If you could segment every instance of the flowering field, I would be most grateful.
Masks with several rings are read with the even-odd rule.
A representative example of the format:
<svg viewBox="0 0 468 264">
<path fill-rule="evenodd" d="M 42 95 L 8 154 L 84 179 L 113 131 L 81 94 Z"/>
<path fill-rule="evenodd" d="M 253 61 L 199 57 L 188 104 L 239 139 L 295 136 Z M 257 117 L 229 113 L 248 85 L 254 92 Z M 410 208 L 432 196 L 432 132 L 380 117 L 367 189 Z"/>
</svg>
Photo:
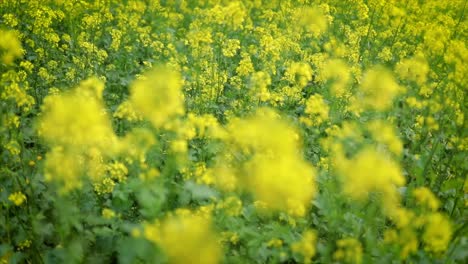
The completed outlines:
<svg viewBox="0 0 468 264">
<path fill-rule="evenodd" d="M 468 128 L 466 124 L 468 72 L 466 0 L 284 0 L 199 0 L 114 0 L 0 0 L 0 263 L 355 263 L 466 263 L 468 259 Z"/>
</svg>

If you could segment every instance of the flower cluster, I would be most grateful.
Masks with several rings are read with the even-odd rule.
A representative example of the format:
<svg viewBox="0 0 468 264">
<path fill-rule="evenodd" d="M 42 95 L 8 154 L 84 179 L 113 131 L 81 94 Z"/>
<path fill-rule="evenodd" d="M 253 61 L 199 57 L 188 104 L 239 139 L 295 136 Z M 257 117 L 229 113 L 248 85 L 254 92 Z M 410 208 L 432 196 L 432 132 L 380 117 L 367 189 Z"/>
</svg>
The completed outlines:
<svg viewBox="0 0 468 264">
<path fill-rule="evenodd" d="M 237 0 L 169 1 L 115 0 L 51 1 L 0 1 L 0 263 L 285 263 L 464 262 L 468 196 L 467 163 L 468 137 L 466 131 L 467 44 L 466 0 L 437 1 L 329 0 Z"/>
</svg>

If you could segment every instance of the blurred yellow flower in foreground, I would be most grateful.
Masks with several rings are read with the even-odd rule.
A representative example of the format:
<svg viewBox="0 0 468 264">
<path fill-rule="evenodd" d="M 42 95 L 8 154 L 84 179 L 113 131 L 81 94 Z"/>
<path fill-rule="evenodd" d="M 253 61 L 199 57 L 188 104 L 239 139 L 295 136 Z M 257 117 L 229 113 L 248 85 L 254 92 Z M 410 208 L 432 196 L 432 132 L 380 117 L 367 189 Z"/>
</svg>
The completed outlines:
<svg viewBox="0 0 468 264">
<path fill-rule="evenodd" d="M 161 222 L 158 221 L 152 224 L 145 224 L 144 237 L 149 240 L 160 246 L 167 256 L 170 263 L 179 264 L 193 263 L 210 264 L 219 263 L 222 256 L 222 249 L 214 232 L 212 231 L 210 218 L 207 218 L 202 215 L 183 210 L 175 215 L 170 215 Z"/>
</svg>

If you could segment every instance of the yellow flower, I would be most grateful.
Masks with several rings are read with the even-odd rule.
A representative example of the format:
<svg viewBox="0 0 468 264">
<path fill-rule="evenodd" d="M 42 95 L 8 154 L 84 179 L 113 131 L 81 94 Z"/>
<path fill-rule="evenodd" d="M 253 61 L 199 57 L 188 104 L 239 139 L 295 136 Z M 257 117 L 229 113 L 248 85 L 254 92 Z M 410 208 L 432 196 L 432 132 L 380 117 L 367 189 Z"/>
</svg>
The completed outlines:
<svg viewBox="0 0 468 264">
<path fill-rule="evenodd" d="M 320 81 L 328 81 L 332 82 L 331 91 L 336 97 L 341 98 L 349 94 L 350 93 L 347 86 L 351 79 L 351 74 L 349 66 L 343 61 L 338 59 L 333 59 L 326 62 L 320 70 L 318 78 L 323 79 Z"/>
<path fill-rule="evenodd" d="M 239 216 L 242 212 L 243 207 L 242 205 L 242 201 L 236 196 L 230 196 L 228 197 L 217 204 L 217 208 L 220 209 L 224 209 L 227 215 L 234 216 Z"/>
<path fill-rule="evenodd" d="M 111 124 L 101 100 L 104 87 L 104 83 L 94 78 L 83 81 L 77 88 L 70 92 L 57 95 L 52 95 L 45 98 L 42 108 L 42 115 L 39 121 L 38 128 L 39 135 L 52 145 L 57 145 L 73 147 L 79 149 L 86 149 L 92 147 L 96 147 L 107 152 L 111 150 L 116 140 Z"/>
<path fill-rule="evenodd" d="M 230 231 L 226 231 L 221 233 L 221 242 L 228 242 L 234 245 L 236 245 L 239 241 L 239 235 L 235 232 Z"/>
<path fill-rule="evenodd" d="M 193 263 L 208 264 L 219 263 L 222 255 L 222 251 L 215 234 L 211 229 L 210 224 L 210 219 L 195 214 L 189 211 L 185 211 L 172 216 L 169 216 L 160 223 L 148 224 L 144 227 L 144 234 L 147 239 L 155 243 L 162 248 L 168 258 L 170 263 L 180 264 Z"/>
<path fill-rule="evenodd" d="M 400 259 L 406 259 L 410 255 L 418 251 L 419 243 L 417 233 L 414 226 L 411 225 L 411 223 L 405 223 L 405 226 L 400 225 L 397 230 L 393 229 L 385 230 L 384 235 L 384 242 L 387 244 L 395 244 L 399 246 L 400 252 Z"/>
<path fill-rule="evenodd" d="M 353 238 L 344 238 L 346 239 L 341 239 L 337 241 L 337 250 L 333 253 L 334 259 L 335 259 L 341 262 L 341 261 L 345 263 L 362 263 L 362 259 L 363 251 L 361 243 L 357 240 Z"/>
<path fill-rule="evenodd" d="M 271 95 L 270 94 L 268 90 L 268 86 L 271 85 L 271 79 L 268 73 L 264 72 L 256 72 L 252 74 L 251 79 L 251 83 L 250 85 L 252 90 L 251 91 L 252 95 L 256 98 L 263 102 L 269 100 Z"/>
<path fill-rule="evenodd" d="M 16 192 L 9 195 L 8 200 L 9 200 L 15 204 L 16 206 L 20 206 L 21 205 L 25 202 L 27 198 L 26 197 L 22 192 Z"/>
<path fill-rule="evenodd" d="M 451 224 L 447 217 L 439 213 L 430 213 L 426 218 L 426 224 L 424 233 L 422 237 L 425 245 L 425 249 L 432 252 L 437 253 L 435 254 L 444 252 L 447 248 L 452 236 L 452 229 Z"/>
<path fill-rule="evenodd" d="M 82 161 L 73 152 L 63 150 L 63 147 L 53 147 L 47 154 L 44 166 L 45 175 L 44 176 L 46 181 L 50 181 L 54 180 L 62 182 L 64 191 L 73 189 L 81 187 L 81 182 L 80 177 L 83 170 L 82 167 Z"/>
<path fill-rule="evenodd" d="M 270 247 L 274 247 L 278 248 L 282 246 L 283 245 L 283 241 L 280 239 L 274 238 L 276 239 L 270 239 L 272 240 L 268 241 L 267 246 Z"/>
<path fill-rule="evenodd" d="M 131 95 L 130 100 L 134 108 L 138 111 L 156 127 L 160 128 L 168 121 L 177 116 L 184 114 L 184 106 L 182 90 L 182 80 L 180 74 L 167 68 L 160 67 L 153 70 L 132 84 L 131 89 Z"/>
<path fill-rule="evenodd" d="M 11 140 L 5 146 L 4 145 L 5 149 L 9 151 L 11 155 L 15 156 L 20 154 L 21 152 L 21 147 L 17 141 L 13 140 Z"/>
<path fill-rule="evenodd" d="M 160 175 L 160 171 L 154 168 L 152 168 L 142 173 L 140 173 L 139 178 L 144 181 L 147 181 L 152 180 L 156 178 Z"/>
<path fill-rule="evenodd" d="M 240 48 L 240 41 L 236 39 L 230 39 L 228 40 L 227 40 L 222 49 L 222 53 L 224 56 L 229 58 L 235 56 L 237 52 Z"/>
<path fill-rule="evenodd" d="M 32 242 L 31 240 L 27 239 L 23 241 L 18 244 L 18 248 L 19 250 L 23 250 L 29 248 L 31 246 Z"/>
<path fill-rule="evenodd" d="M 170 145 L 171 150 L 175 153 L 186 153 L 188 149 L 188 145 L 186 140 L 178 139 L 173 141 L 172 141 Z"/>
<path fill-rule="evenodd" d="M 17 32 L 16 31 L 2 30 L 0 28 L 0 59 L 3 63 L 8 65 L 12 63 L 15 58 L 18 58 L 22 56 L 24 52 Z"/>
<path fill-rule="evenodd" d="M 405 208 L 397 208 L 392 212 L 391 216 L 390 216 L 392 220 L 396 225 L 398 228 L 402 229 L 416 222 L 415 219 L 415 215 L 412 211 Z"/>
<path fill-rule="evenodd" d="M 132 104 L 128 101 L 125 101 L 121 104 L 120 104 L 114 113 L 113 116 L 117 118 L 129 120 L 127 121 L 140 121 L 143 119 L 141 115 L 134 108 Z"/>
<path fill-rule="evenodd" d="M 107 165 L 106 168 L 111 178 L 119 182 L 125 181 L 128 171 L 127 167 L 122 163 L 118 162 L 114 162 L 112 163 Z"/>
<path fill-rule="evenodd" d="M 94 183 L 94 190 L 100 195 L 111 193 L 112 193 L 116 184 L 112 179 L 108 178 L 105 178 L 99 182 Z"/>
<path fill-rule="evenodd" d="M 423 54 L 419 54 L 413 58 L 401 60 L 396 66 L 395 70 L 399 77 L 404 80 L 413 81 L 420 86 L 424 85 L 426 83 L 428 74 L 430 70 L 428 63 L 425 59 Z"/>
<path fill-rule="evenodd" d="M 363 94 L 362 102 L 365 106 L 369 108 L 374 109 L 381 111 L 387 110 L 392 104 L 394 99 L 402 90 L 399 86 L 395 81 L 392 75 L 388 71 L 383 68 L 379 67 L 375 67 L 367 71 L 364 75 L 362 82 L 360 86 L 360 90 Z"/>
<path fill-rule="evenodd" d="M 419 244 L 416 232 L 412 229 L 410 228 L 406 228 L 400 231 L 400 233 L 398 243 L 399 243 L 401 247 L 400 256 L 402 259 L 405 259 L 410 255 L 417 252 L 419 245 Z"/>
<path fill-rule="evenodd" d="M 312 261 L 312 257 L 315 256 L 316 252 L 315 246 L 317 238 L 315 231 L 311 230 L 306 230 L 302 235 L 302 239 L 299 241 L 291 245 L 291 248 L 293 252 L 301 254 L 303 258 L 303 263 L 311 263 Z"/>
<path fill-rule="evenodd" d="M 8 13 L 3 15 L 3 19 L 5 24 L 11 27 L 16 27 L 18 24 L 18 20 L 15 16 L 14 14 Z"/>
<path fill-rule="evenodd" d="M 102 216 L 106 219 L 111 219 L 115 217 L 116 215 L 116 213 L 112 210 L 108 208 L 104 208 L 102 211 Z"/>
<path fill-rule="evenodd" d="M 346 194 L 353 198 L 360 200 L 365 200 L 370 192 L 374 192 L 381 193 L 385 209 L 390 210 L 388 213 L 398 206 L 400 196 L 397 190 L 397 186 L 403 186 L 405 182 L 405 178 L 403 176 L 399 165 L 371 148 L 365 148 L 358 153 L 350 160 L 345 160 L 336 165 L 343 176 L 343 189 Z"/>
<path fill-rule="evenodd" d="M 312 122 L 308 125 L 319 125 L 328 120 L 329 114 L 329 109 L 328 105 L 320 94 L 314 94 L 308 98 L 306 102 L 305 113 L 309 115 L 310 115 L 311 120 Z"/>
<path fill-rule="evenodd" d="M 298 21 L 300 26 L 304 27 L 305 30 L 313 34 L 313 36 L 318 37 L 320 36 L 327 30 L 328 24 L 327 18 L 324 13 L 320 8 L 316 7 L 305 7 L 297 11 L 296 18 Z"/>
<path fill-rule="evenodd" d="M 245 52 L 243 52 L 241 56 L 242 56 L 242 58 L 237 68 L 236 69 L 236 73 L 240 76 L 246 76 L 251 73 L 255 71 L 254 68 L 254 67 L 249 54 Z"/>
<path fill-rule="evenodd" d="M 373 137 L 377 142 L 382 144 L 387 147 L 389 151 L 396 155 L 401 155 L 403 148 L 403 143 L 395 132 L 394 128 L 387 122 L 380 120 L 375 120 L 368 123 L 368 128 L 371 133 Z"/>
<path fill-rule="evenodd" d="M 414 97 L 409 97 L 406 99 L 406 103 L 411 107 L 417 109 L 421 109 L 423 106 L 423 102 L 419 101 Z"/>
<path fill-rule="evenodd" d="M 420 187 L 413 190 L 413 195 L 418 203 L 419 204 L 424 206 L 433 211 L 436 211 L 439 207 L 440 203 L 436 196 L 431 192 L 431 190 L 426 187 Z"/>
<path fill-rule="evenodd" d="M 26 61 L 21 61 L 20 64 L 21 67 L 25 69 L 28 73 L 31 73 L 33 68 L 34 68 L 34 64 L 30 63 L 32 62 Z"/>
<path fill-rule="evenodd" d="M 211 175 L 216 175 L 215 179 L 214 180 L 214 184 L 219 188 L 224 191 L 234 191 L 238 186 L 238 180 L 237 176 L 232 168 L 220 165 L 206 172 Z"/>
<path fill-rule="evenodd" d="M 269 109 L 259 109 L 255 116 L 242 120 L 235 120 L 228 125 L 230 148 L 227 149 L 230 158 L 246 156 L 250 158 L 242 161 L 231 160 L 223 161 L 223 163 L 231 164 L 244 187 L 254 193 L 256 199 L 265 203 L 268 208 L 287 211 L 299 216 L 304 215 L 315 193 L 315 169 L 306 162 L 298 152 L 299 146 L 297 132 L 279 117 L 276 112 Z M 278 142 L 278 138 L 283 139 Z"/>
<path fill-rule="evenodd" d="M 378 54 L 378 58 L 379 58 L 386 62 L 391 61 L 393 59 L 393 55 L 390 48 L 388 47 L 384 47 L 380 53 Z"/>
<path fill-rule="evenodd" d="M 284 79 L 288 80 L 289 82 L 302 88 L 306 86 L 308 82 L 312 80 L 313 75 L 313 71 L 308 63 L 300 62 L 292 62 L 285 73 Z"/>
</svg>

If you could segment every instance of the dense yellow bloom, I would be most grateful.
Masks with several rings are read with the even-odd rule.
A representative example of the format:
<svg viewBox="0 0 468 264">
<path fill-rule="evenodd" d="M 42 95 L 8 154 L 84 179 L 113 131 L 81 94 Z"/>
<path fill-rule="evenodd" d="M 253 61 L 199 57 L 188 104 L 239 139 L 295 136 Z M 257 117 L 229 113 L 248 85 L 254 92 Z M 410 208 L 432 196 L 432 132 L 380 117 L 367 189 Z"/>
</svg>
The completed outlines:
<svg viewBox="0 0 468 264">
<path fill-rule="evenodd" d="M 328 81 L 332 83 L 330 88 L 333 95 L 340 98 L 345 96 L 349 94 L 348 85 L 351 79 L 351 74 L 349 66 L 343 61 L 338 59 L 333 59 L 326 62 L 320 72 L 318 77 L 323 81 Z"/>
<path fill-rule="evenodd" d="M 112 37 L 111 49 L 118 51 L 116 50 L 118 50 L 121 43 L 121 39 L 123 34 L 123 32 L 117 29 L 111 29 L 110 33 Z"/>
<path fill-rule="evenodd" d="M 225 131 L 218 122 L 216 118 L 212 115 L 207 114 L 199 116 L 195 115 L 192 113 L 188 113 L 187 120 L 191 127 L 193 127 L 193 131 L 189 132 L 191 134 L 186 136 L 187 139 L 191 139 L 196 136 L 203 138 L 221 138 L 225 137 Z"/>
<path fill-rule="evenodd" d="M 413 195 L 418 203 L 419 204 L 433 211 L 436 211 L 439 207 L 440 203 L 436 196 L 431 192 L 431 190 L 426 187 L 420 187 L 413 190 Z"/>
<path fill-rule="evenodd" d="M 237 143 L 236 147 L 241 148 L 243 152 L 259 152 L 263 154 L 269 154 L 277 156 L 294 153 L 298 150 L 299 145 L 297 132 L 292 128 L 283 120 L 281 118 L 279 114 L 273 110 L 268 108 L 260 108 L 253 116 L 243 119 L 235 119 L 228 124 L 227 128 L 230 138 Z M 281 141 L 277 139 L 281 137 Z"/>
<path fill-rule="evenodd" d="M 452 229 L 450 221 L 443 215 L 439 213 L 432 213 L 425 217 L 426 223 L 425 230 L 422 239 L 424 242 L 426 250 L 436 253 L 440 253 L 444 252 L 447 248 L 452 236 Z"/>
<path fill-rule="evenodd" d="M 14 14 L 8 13 L 4 15 L 3 14 L 3 19 L 5 24 L 11 27 L 16 27 L 18 24 L 19 23 L 17 18 L 16 18 Z"/>
<path fill-rule="evenodd" d="M 385 231 L 384 236 L 384 243 L 393 243 L 399 245 L 400 249 L 400 258 L 405 259 L 410 255 L 414 253 L 418 250 L 419 244 L 417 233 L 417 229 L 421 227 L 422 224 L 418 217 L 412 211 L 405 208 L 397 208 L 392 212 L 391 219 L 396 225 L 396 229 L 390 229 Z"/>
<path fill-rule="evenodd" d="M 116 139 L 108 116 L 100 98 L 104 87 L 103 83 L 96 79 L 93 79 L 82 82 L 74 91 L 68 93 L 64 93 L 56 96 L 52 95 L 45 98 L 42 108 L 42 116 L 39 121 L 38 128 L 39 135 L 45 139 L 49 144 L 84 149 L 91 147 L 97 147 L 103 150 L 109 150 L 114 144 Z"/>
<path fill-rule="evenodd" d="M 105 188 L 99 188 L 100 192 L 112 192 L 113 180 L 102 179 L 106 169 L 104 163 L 105 158 L 120 150 L 120 144 L 113 130 L 108 116 L 102 101 L 102 94 L 104 87 L 104 83 L 94 77 L 80 83 L 80 85 L 72 91 L 60 94 L 52 94 L 45 98 L 42 108 L 42 113 L 37 126 L 38 133 L 53 149 L 48 153 L 45 165 L 45 179 L 49 181 L 54 180 L 61 183 L 61 192 L 65 192 L 82 186 L 81 176 L 88 175 L 95 181 L 104 183 Z"/>
<path fill-rule="evenodd" d="M 254 66 L 248 53 L 243 52 L 241 56 L 242 56 L 242 58 L 237 68 L 236 69 L 236 73 L 240 76 L 246 76 L 251 73 L 255 71 Z"/>
<path fill-rule="evenodd" d="M 346 239 L 341 239 L 337 241 L 337 249 L 334 253 L 333 255 L 334 259 L 339 260 L 337 261 L 342 261 L 345 263 L 362 263 L 362 259 L 363 251 L 361 243 L 357 240 L 353 238 L 344 238 Z"/>
<path fill-rule="evenodd" d="M 409 97 L 406 99 L 406 103 L 411 107 L 417 109 L 421 109 L 423 106 L 423 102 L 419 101 L 414 97 Z"/>
<path fill-rule="evenodd" d="M 426 83 L 428 74 L 430 69 L 428 64 L 423 55 L 419 54 L 413 58 L 403 60 L 399 62 L 396 66 L 395 70 L 399 77 L 405 80 L 413 81 L 417 84 L 421 86 Z"/>
<path fill-rule="evenodd" d="M 135 162 L 144 163 L 146 160 L 146 153 L 150 148 L 156 144 L 156 140 L 153 133 L 149 129 L 141 128 L 135 128 L 127 133 L 124 138 L 120 139 L 120 151 L 126 154 L 126 162 L 131 163 Z"/>
<path fill-rule="evenodd" d="M 314 94 L 307 99 L 305 106 L 305 110 L 304 112 L 309 115 L 308 117 L 301 119 L 305 123 L 310 126 L 315 125 L 319 125 L 328 120 L 329 111 L 329 107 L 322 96 L 322 95 L 318 94 Z"/>
<path fill-rule="evenodd" d="M 402 90 L 399 86 L 395 81 L 392 75 L 386 70 L 380 67 L 376 67 L 369 70 L 365 73 L 362 82 L 360 86 L 360 90 L 363 94 L 362 102 L 366 107 L 377 110 L 382 111 L 386 110 L 393 104 L 393 100 Z"/>
<path fill-rule="evenodd" d="M 315 192 L 314 180 L 315 172 L 311 166 L 297 157 L 285 157 L 278 159 L 273 159 L 261 156 L 257 156 L 246 164 L 247 174 L 252 176 L 247 179 L 248 187 L 255 195 L 257 199 L 266 203 L 269 208 L 286 210 L 290 215 L 304 216 L 306 211 Z"/>
<path fill-rule="evenodd" d="M 15 58 L 21 57 L 23 55 L 24 51 L 21 45 L 21 43 L 19 39 L 18 33 L 14 31 L 4 30 L 0 29 L 0 61 L 5 64 L 11 64 Z"/>
<path fill-rule="evenodd" d="M 25 69 L 25 71 L 28 71 L 26 72 L 31 73 L 34 67 L 34 64 L 30 63 L 32 62 L 26 61 L 21 61 L 20 64 L 21 67 Z"/>
<path fill-rule="evenodd" d="M 212 23 L 215 24 L 227 25 L 228 26 L 235 30 L 243 28 L 243 24 L 245 20 L 247 15 L 247 11 L 242 2 L 240 1 L 229 1 L 227 5 L 222 5 L 218 4 L 212 8 L 207 10 L 206 11 L 207 20 Z"/>
<path fill-rule="evenodd" d="M 268 100 L 271 96 L 268 90 L 268 86 L 271 85 L 271 79 L 267 72 L 256 72 L 252 74 L 251 79 L 251 92 L 254 97 L 263 102 Z"/>
<path fill-rule="evenodd" d="M 121 104 L 120 104 L 114 113 L 113 116 L 117 118 L 129 120 L 127 121 L 140 121 L 143 119 L 141 115 L 134 108 L 130 101 L 125 101 Z"/>
<path fill-rule="evenodd" d="M 419 243 L 416 232 L 410 228 L 406 228 L 401 231 L 400 232 L 398 239 L 398 241 L 401 247 L 400 258 L 405 259 L 410 255 L 414 253 L 418 250 Z"/>
<path fill-rule="evenodd" d="M 154 126 L 159 128 L 176 116 L 184 114 L 184 109 L 182 89 L 182 80 L 180 74 L 167 68 L 159 67 L 148 73 L 143 77 L 132 84 L 131 89 L 131 95 L 130 99 L 135 109 L 139 111 L 144 117 L 151 121 Z"/>
<path fill-rule="evenodd" d="M 116 184 L 111 178 L 105 178 L 93 184 L 95 192 L 100 195 L 102 195 L 112 193 Z"/>
<path fill-rule="evenodd" d="M 149 224 L 145 225 L 144 230 L 145 238 L 155 243 L 160 246 L 167 256 L 170 263 L 178 264 L 193 263 L 207 264 L 220 263 L 222 251 L 215 234 L 211 229 L 210 224 L 210 219 L 196 214 L 189 211 L 182 211 L 175 215 L 169 216 L 160 223 Z"/>
<path fill-rule="evenodd" d="M 452 227 L 448 218 L 444 215 L 438 212 L 427 212 L 417 215 L 409 209 L 403 208 L 398 208 L 392 212 L 391 219 L 396 224 L 396 229 L 386 230 L 383 240 L 387 243 L 394 243 L 400 246 L 400 255 L 402 259 L 406 259 L 410 255 L 417 252 L 419 245 L 419 241 L 423 242 L 425 250 L 437 254 L 443 253 L 446 250 L 452 235 Z M 424 187 L 415 189 L 416 193 L 412 192 L 419 203 L 428 203 L 424 206 L 436 206 L 437 204 L 430 205 L 430 203 L 438 202 L 429 190 Z M 423 230 L 422 236 L 419 236 L 419 230 Z"/>
<path fill-rule="evenodd" d="M 323 262 L 358 263 L 365 261 L 398 261 L 398 255 L 409 262 L 448 260 L 456 261 L 463 239 L 444 211 L 452 212 L 456 219 L 468 205 L 468 180 L 463 174 L 464 151 L 468 150 L 468 138 L 465 133 L 468 48 L 466 38 L 465 0 L 438 1 L 328 0 L 201 0 L 131 1 L 0 0 L 0 195 L 5 201 L 7 226 L 0 250 L 0 263 L 44 256 L 42 240 L 35 241 L 28 227 L 17 226 L 32 213 L 41 216 L 39 201 L 50 201 L 47 196 L 56 193 L 55 183 L 60 194 L 83 186 L 66 199 L 80 203 L 80 197 L 93 199 L 76 208 L 87 214 L 71 220 L 68 214 L 76 210 L 55 210 L 71 243 L 56 238 L 57 251 L 82 262 L 95 251 L 97 245 L 85 245 L 77 255 L 72 252 L 86 230 L 76 229 L 74 222 L 93 225 L 95 219 L 113 224 L 112 232 L 100 232 L 104 239 L 125 235 L 134 237 L 99 248 L 114 251 L 127 243 L 145 238 L 158 247 L 157 252 L 120 252 L 118 261 L 186 263 L 215 263 L 223 261 L 219 243 L 229 248 L 224 262 Z M 126 87 L 129 75 L 144 71 L 158 62 L 167 62 L 167 67 L 157 67 Z M 150 217 L 147 213 L 165 217 L 130 230 L 126 228 Z M 217 236 L 210 227 L 210 215 L 216 215 L 216 227 L 226 231 Z M 106 75 L 82 81 L 76 89 L 68 88 L 82 78 L 96 73 Z M 368 217 L 356 218 L 354 210 L 369 206 Z M 343 227 L 335 230 L 336 211 L 344 214 Z M 37 121 L 38 142 L 30 130 L 32 120 Z M 316 206 L 321 211 L 318 218 L 307 211 Z M 306 150 L 302 150 L 299 133 L 303 133 Z M 110 209 L 111 204 L 124 213 L 120 222 L 119 212 Z M 437 198 L 449 194 L 447 205 Z M 296 130 L 279 112 L 299 126 Z M 176 206 L 200 206 L 193 211 Z M 117 201 L 131 195 L 129 204 Z M 260 107 L 265 105 L 276 107 L 278 112 Z M 42 109 L 40 114 L 34 106 L 36 99 Z M 110 81 L 103 94 L 105 77 Z M 44 179 L 50 188 L 40 188 Z M 315 250 L 318 234 L 323 237 Z M 311 163 L 321 168 L 318 175 Z M 405 189 L 405 175 L 411 182 Z M 292 241 L 299 231 L 303 236 Z"/>
<path fill-rule="evenodd" d="M 20 154 L 21 152 L 21 147 L 17 141 L 16 140 L 12 140 L 3 146 L 11 155 L 16 156 Z"/>
<path fill-rule="evenodd" d="M 396 155 L 401 155 L 403 148 L 403 144 L 402 142 L 395 132 L 393 127 L 388 123 L 381 120 L 375 120 L 368 123 L 368 128 L 371 133 L 373 137 L 378 143 L 382 144 L 387 147 L 390 152 Z"/>
<path fill-rule="evenodd" d="M 393 59 L 393 55 L 390 48 L 388 47 L 384 47 L 380 53 L 378 54 L 378 58 L 379 58 L 386 62 L 391 61 Z"/>
<path fill-rule="evenodd" d="M 320 8 L 316 7 L 305 7 L 297 11 L 296 17 L 298 21 L 300 26 L 304 27 L 305 30 L 313 34 L 313 36 L 318 37 L 320 36 L 327 30 L 328 24 L 327 18 L 324 13 Z"/>
<path fill-rule="evenodd" d="M 115 180 L 119 182 L 121 182 L 125 181 L 126 177 L 127 177 L 128 171 L 127 167 L 122 163 L 118 162 L 114 162 L 109 164 L 106 166 L 107 173 L 108 172 L 110 177 Z"/>
<path fill-rule="evenodd" d="M 240 41 L 236 39 L 230 39 L 228 40 L 227 40 L 222 49 L 222 51 L 223 55 L 229 58 L 235 56 L 237 52 L 240 48 Z"/>
<path fill-rule="evenodd" d="M 443 53 L 446 46 L 447 45 L 450 34 L 450 30 L 442 25 L 437 24 L 433 24 L 429 27 L 428 27 L 424 35 L 424 44 L 426 49 L 433 55 L 439 55 Z"/>
<path fill-rule="evenodd" d="M 27 199 L 25 195 L 21 192 L 16 192 L 14 193 L 13 193 L 8 196 L 8 200 L 10 200 L 12 202 L 17 206 L 19 206 L 23 204 L 26 200 Z"/>
<path fill-rule="evenodd" d="M 390 159 L 377 152 L 371 148 L 366 148 L 357 153 L 351 160 L 347 160 L 337 165 L 343 176 L 343 189 L 346 194 L 356 199 L 361 200 L 366 199 L 370 192 L 376 192 L 381 193 L 384 206 L 387 210 L 391 210 L 398 206 L 399 200 L 399 194 L 396 188 L 404 185 L 405 179 L 398 164 Z"/>
<path fill-rule="evenodd" d="M 80 179 L 81 175 L 83 172 L 83 161 L 81 157 L 74 152 L 70 151 L 66 151 L 61 147 L 53 147 L 47 154 L 44 166 L 45 173 L 44 176 L 46 181 L 59 180 L 63 185 L 62 190 L 67 191 L 72 189 L 81 187 L 82 183 Z"/>
<path fill-rule="evenodd" d="M 305 87 L 308 83 L 308 82 L 312 80 L 313 74 L 313 72 L 309 64 L 302 62 L 292 62 L 285 73 L 284 79 L 288 80 L 291 83 L 300 87 Z"/>
<path fill-rule="evenodd" d="M 32 106 L 35 102 L 35 98 L 28 94 L 29 86 L 28 82 L 25 80 L 27 76 L 26 71 L 19 71 L 9 70 L 1 74 L 0 85 L 1 83 L 0 96 L 1 100 L 7 100 L 11 99 L 15 101 L 16 105 L 22 109 L 25 112 L 29 111 Z"/>
<path fill-rule="evenodd" d="M 4 127 L 11 128 L 18 128 L 19 126 L 19 117 L 15 115 L 10 113 L 11 114 L 8 114 L 0 116 L 0 125 L 1 123 Z"/>
<path fill-rule="evenodd" d="M 234 170 L 231 168 L 224 165 L 220 165 L 206 172 L 212 175 L 216 175 L 216 177 L 214 177 L 214 182 L 217 187 L 224 191 L 233 191 L 240 186 L 239 181 L 239 180 Z"/>
<path fill-rule="evenodd" d="M 293 252 L 301 254 L 303 258 L 303 263 L 311 263 L 312 261 L 312 257 L 315 256 L 316 252 L 315 246 L 317 238 L 315 231 L 311 230 L 306 230 L 302 235 L 302 239 L 299 241 L 291 245 L 291 248 Z"/>
<path fill-rule="evenodd" d="M 298 154 L 299 148 L 297 133 L 274 112 L 268 109 L 260 109 L 255 116 L 242 120 L 235 120 L 229 124 L 228 131 L 233 145 L 231 151 L 238 151 L 250 159 L 242 161 L 231 160 L 232 164 L 238 171 L 238 177 L 249 191 L 254 193 L 256 199 L 265 203 L 267 208 L 283 210 L 293 215 L 303 216 L 308 208 L 315 193 L 315 170 Z M 278 142 L 278 138 L 283 139 Z"/>
</svg>

